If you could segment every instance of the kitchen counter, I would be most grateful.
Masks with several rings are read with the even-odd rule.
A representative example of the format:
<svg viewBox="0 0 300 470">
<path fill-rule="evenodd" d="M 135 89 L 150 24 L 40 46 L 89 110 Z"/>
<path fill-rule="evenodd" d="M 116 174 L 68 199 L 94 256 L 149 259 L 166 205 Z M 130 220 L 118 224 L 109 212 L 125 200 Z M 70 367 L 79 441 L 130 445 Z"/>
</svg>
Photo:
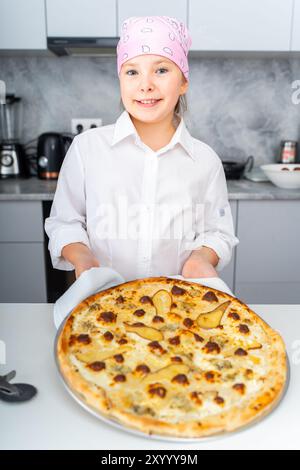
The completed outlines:
<svg viewBox="0 0 300 470">
<path fill-rule="evenodd" d="M 53 304 L 0 304 L 0 339 L 6 346 L 6 365 L 1 365 L 3 359 L 0 355 L 0 372 L 1 376 L 15 368 L 17 374 L 13 382 L 30 382 L 38 388 L 38 393 L 31 401 L 21 404 L 11 404 L 0 401 L 0 422 L 5 424 L 1 432 L 0 449 L 96 449 L 100 450 L 127 449 L 161 450 L 166 449 L 200 450 L 205 449 L 300 449 L 300 409 L 299 405 L 300 387 L 300 305 L 249 305 L 253 310 L 282 334 L 285 341 L 290 360 L 291 370 L 290 386 L 284 399 L 277 409 L 262 421 L 251 428 L 217 439 L 200 443 L 181 444 L 135 436 L 103 423 L 88 413 L 72 399 L 64 388 L 55 366 L 53 351 L 54 338 L 56 332 L 52 317 Z"/>
<path fill-rule="evenodd" d="M 277 187 L 270 182 L 252 182 L 245 179 L 239 180 L 227 180 L 228 194 L 230 200 L 300 200 L 300 189 L 283 189 Z M 0 200 L 28 200 L 42 201 L 53 200 L 54 193 L 56 188 L 56 181 L 41 180 L 35 177 L 25 179 L 6 179 L 0 180 Z"/>
</svg>

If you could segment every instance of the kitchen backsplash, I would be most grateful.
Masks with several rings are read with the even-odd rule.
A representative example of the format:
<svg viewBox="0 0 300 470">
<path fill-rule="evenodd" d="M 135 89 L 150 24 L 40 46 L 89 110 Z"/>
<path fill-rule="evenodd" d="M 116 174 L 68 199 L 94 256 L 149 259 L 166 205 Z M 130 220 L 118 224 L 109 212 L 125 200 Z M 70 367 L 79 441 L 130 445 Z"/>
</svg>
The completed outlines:
<svg viewBox="0 0 300 470">
<path fill-rule="evenodd" d="M 185 116 L 185 121 L 192 135 L 212 146 L 222 159 L 244 160 L 248 155 L 254 155 L 256 164 L 275 161 L 281 139 L 299 140 L 300 136 L 300 104 L 293 104 L 292 95 L 295 91 L 292 87 L 293 81 L 300 80 L 300 60 L 293 58 L 262 58 L 256 59 L 226 58 L 190 58 L 190 87 L 187 94 L 188 110 Z M 23 141 L 26 142 L 47 131 L 70 132 L 71 117 L 80 118 L 101 117 L 104 125 L 113 123 L 121 113 L 119 85 L 116 67 L 116 57 L 102 58 L 0 57 L 0 79 L 6 82 L 7 92 L 19 94 L 23 99 Z"/>
</svg>

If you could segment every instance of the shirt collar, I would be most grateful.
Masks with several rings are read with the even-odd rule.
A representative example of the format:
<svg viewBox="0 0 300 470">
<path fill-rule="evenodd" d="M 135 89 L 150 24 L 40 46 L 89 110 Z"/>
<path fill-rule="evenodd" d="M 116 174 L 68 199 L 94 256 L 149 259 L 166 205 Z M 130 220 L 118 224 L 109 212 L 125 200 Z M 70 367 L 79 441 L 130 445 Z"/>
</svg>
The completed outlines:
<svg viewBox="0 0 300 470">
<path fill-rule="evenodd" d="M 115 124 L 112 142 L 111 141 L 111 146 L 116 144 L 125 138 L 131 135 L 135 136 L 136 143 L 140 138 L 128 112 L 124 110 L 117 120 Z M 195 160 L 193 139 L 185 125 L 184 119 L 180 116 L 180 121 L 174 134 L 170 142 L 165 148 L 166 149 L 172 148 L 178 143 L 182 146 L 190 157 Z"/>
</svg>

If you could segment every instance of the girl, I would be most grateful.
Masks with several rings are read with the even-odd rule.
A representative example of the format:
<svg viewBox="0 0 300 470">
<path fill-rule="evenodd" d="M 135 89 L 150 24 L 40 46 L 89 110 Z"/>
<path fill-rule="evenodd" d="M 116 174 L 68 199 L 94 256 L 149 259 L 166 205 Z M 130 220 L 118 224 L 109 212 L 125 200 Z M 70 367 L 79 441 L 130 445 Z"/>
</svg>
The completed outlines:
<svg viewBox="0 0 300 470">
<path fill-rule="evenodd" d="M 130 17 L 122 24 L 122 34 L 117 47 L 117 61 L 122 101 L 125 109 L 115 124 L 89 130 L 75 137 L 66 155 L 60 172 L 50 216 L 45 223 L 45 230 L 49 237 L 49 248 L 54 269 L 75 270 L 76 279 L 84 271 L 96 266 L 110 266 L 120 273 L 126 281 L 151 276 L 165 276 L 179 274 L 187 278 L 214 277 L 230 261 L 233 247 L 240 242 L 235 236 L 224 171 L 220 158 L 209 146 L 189 134 L 182 116 L 182 108 L 189 81 L 188 51 L 191 45 L 191 38 L 185 25 L 176 19 L 164 16 Z"/>
</svg>

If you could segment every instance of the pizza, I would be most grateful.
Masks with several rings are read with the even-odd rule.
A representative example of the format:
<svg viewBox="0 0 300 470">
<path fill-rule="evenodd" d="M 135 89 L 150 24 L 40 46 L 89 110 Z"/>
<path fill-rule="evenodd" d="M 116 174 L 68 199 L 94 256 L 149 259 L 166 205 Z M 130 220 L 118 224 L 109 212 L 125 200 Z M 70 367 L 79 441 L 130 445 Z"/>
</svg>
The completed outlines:
<svg viewBox="0 0 300 470">
<path fill-rule="evenodd" d="M 285 346 L 281 336 L 240 300 L 221 291 L 192 282 L 164 277 L 151 277 L 127 282 L 100 292 L 85 299 L 72 311 L 57 334 L 56 351 L 58 366 L 67 385 L 89 408 L 103 416 L 126 427 L 148 434 L 186 438 L 199 438 L 225 432 L 231 432 L 265 415 L 277 404 L 283 394 L 287 377 L 287 367 Z"/>
</svg>

